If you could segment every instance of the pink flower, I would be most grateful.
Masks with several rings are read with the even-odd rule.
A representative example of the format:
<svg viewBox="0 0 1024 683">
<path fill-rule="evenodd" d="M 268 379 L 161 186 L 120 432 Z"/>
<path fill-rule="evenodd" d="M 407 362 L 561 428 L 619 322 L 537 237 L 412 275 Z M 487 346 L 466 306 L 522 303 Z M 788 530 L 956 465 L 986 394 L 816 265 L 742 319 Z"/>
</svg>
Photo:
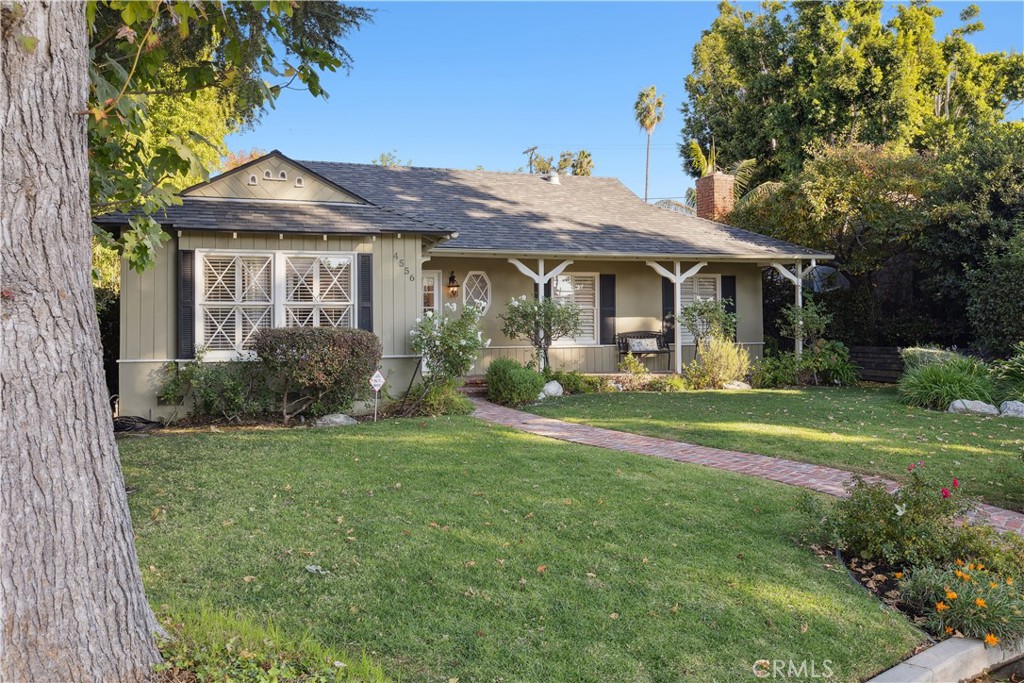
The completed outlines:
<svg viewBox="0 0 1024 683">
<path fill-rule="evenodd" d="M 954 489 L 955 489 L 959 487 L 959 483 L 958 478 L 954 477 L 952 485 Z"/>
<path fill-rule="evenodd" d="M 916 465 L 914 463 L 910 463 L 912 464 L 909 464 L 907 469 L 908 471 L 912 471 L 914 470 Z"/>
<path fill-rule="evenodd" d="M 941 489 L 941 491 L 943 498 L 949 498 L 951 495 L 949 489 L 945 487 Z"/>
</svg>

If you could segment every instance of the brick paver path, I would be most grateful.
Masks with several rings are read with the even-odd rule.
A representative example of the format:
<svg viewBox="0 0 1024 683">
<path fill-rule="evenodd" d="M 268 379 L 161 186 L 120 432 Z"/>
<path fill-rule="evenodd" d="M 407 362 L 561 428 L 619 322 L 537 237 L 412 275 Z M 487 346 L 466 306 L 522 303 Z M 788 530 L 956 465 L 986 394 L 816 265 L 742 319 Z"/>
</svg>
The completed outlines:
<svg viewBox="0 0 1024 683">
<path fill-rule="evenodd" d="M 636 453 L 681 462 L 695 464 L 757 477 L 804 488 L 835 496 L 846 496 L 846 485 L 853 476 L 850 472 L 824 466 L 778 458 L 718 449 L 551 419 L 496 405 L 478 398 L 471 398 L 476 407 L 474 416 L 485 421 L 549 438 L 608 449 Z M 980 505 L 977 513 L 972 516 L 1002 531 L 1012 531 L 1024 536 L 1024 515 L 990 505 Z M 898 488 L 897 482 L 879 477 L 863 477 L 868 481 L 883 482 L 890 491 Z"/>
</svg>

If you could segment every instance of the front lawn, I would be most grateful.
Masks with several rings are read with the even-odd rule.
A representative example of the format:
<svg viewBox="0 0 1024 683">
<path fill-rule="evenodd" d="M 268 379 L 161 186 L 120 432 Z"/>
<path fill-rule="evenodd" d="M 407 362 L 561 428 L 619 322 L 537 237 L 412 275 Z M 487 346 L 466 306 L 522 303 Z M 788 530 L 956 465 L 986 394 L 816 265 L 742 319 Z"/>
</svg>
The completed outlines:
<svg viewBox="0 0 1024 683">
<path fill-rule="evenodd" d="M 648 393 L 600 394 L 567 397 L 527 408 L 538 415 L 712 447 L 793 459 L 897 479 L 906 478 L 908 463 L 924 460 L 927 472 L 950 481 L 955 476 L 965 483 L 968 494 L 983 496 L 987 503 L 1024 511 L 1024 420 L 947 414 L 903 406 L 897 402 L 894 388 L 806 388 L 795 390 L 712 391 L 661 394 Z"/>
<path fill-rule="evenodd" d="M 304 429 L 148 436 L 120 441 L 145 585 L 152 604 L 187 611 L 202 605 L 255 620 L 271 619 L 277 628 L 298 638 L 307 630 L 326 646 L 368 655 L 401 681 L 755 681 L 751 668 L 758 659 L 829 662 L 839 681 L 855 681 L 894 664 L 923 639 L 901 616 L 885 610 L 851 581 L 837 562 L 817 557 L 794 541 L 804 521 L 794 507 L 801 493 L 786 486 L 703 468 L 548 440 L 463 418 L 391 421 L 334 430 Z"/>
</svg>

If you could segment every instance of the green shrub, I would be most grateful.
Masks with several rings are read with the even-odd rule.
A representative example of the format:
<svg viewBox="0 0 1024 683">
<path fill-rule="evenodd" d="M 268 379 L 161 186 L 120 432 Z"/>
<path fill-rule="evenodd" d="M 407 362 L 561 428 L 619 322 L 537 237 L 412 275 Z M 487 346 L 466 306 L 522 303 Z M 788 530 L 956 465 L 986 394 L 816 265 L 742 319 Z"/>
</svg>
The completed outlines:
<svg viewBox="0 0 1024 683">
<path fill-rule="evenodd" d="M 900 355 L 903 361 L 905 370 L 909 370 L 920 366 L 952 359 L 956 358 L 959 354 L 941 348 L 937 346 L 919 346 L 900 349 Z"/>
<path fill-rule="evenodd" d="M 436 315 L 428 311 L 410 332 L 410 344 L 414 352 L 422 356 L 424 377 L 427 384 L 445 385 L 461 378 L 472 370 L 482 350 L 490 345 L 490 339 L 484 340 L 479 323 L 483 311 L 475 305 L 465 306 L 457 316 L 454 305 L 446 304 L 446 314 Z"/>
<path fill-rule="evenodd" d="M 193 417 L 219 419 L 235 422 L 267 415 L 273 411 L 274 400 L 261 364 L 251 361 L 205 362 L 201 351 L 194 360 L 180 364 L 173 362 L 166 365 L 167 380 L 160 389 L 159 396 L 163 402 L 182 405 L 190 395 L 193 401 L 191 413 Z M 169 421 L 173 421 L 177 416 L 177 411 Z"/>
<path fill-rule="evenodd" d="M 545 371 L 545 377 L 550 381 L 558 381 L 566 393 L 572 395 L 579 394 L 594 393 L 600 390 L 601 384 L 601 378 L 585 375 L 577 371 L 566 372 L 562 371 Z"/>
<path fill-rule="evenodd" d="M 798 384 L 798 375 L 799 363 L 794 353 L 783 353 L 773 357 L 766 357 L 755 361 L 752 365 L 751 373 L 752 385 L 756 388 L 778 388 Z"/>
<path fill-rule="evenodd" d="M 847 386 L 855 384 L 859 379 L 859 373 L 850 359 L 849 350 L 843 342 L 818 340 L 805 350 L 799 361 L 799 370 L 801 374 L 809 375 L 815 385 L 822 384 L 838 386 Z"/>
<path fill-rule="evenodd" d="M 717 336 L 709 336 L 697 345 L 697 357 L 687 366 L 686 375 L 689 385 L 695 389 L 722 389 L 727 382 L 744 380 L 750 367 L 750 357 L 745 349 L 728 339 Z"/>
<path fill-rule="evenodd" d="M 1024 297 L 1019 295 L 1020 284 L 1024 279 L 1024 237 L 1018 237 L 1009 244 L 1007 250 L 993 250 L 979 267 L 967 271 L 968 315 L 977 345 L 987 352 L 1001 355 L 1009 352 L 1013 344 L 1024 338 Z"/>
<path fill-rule="evenodd" d="M 1009 358 L 995 363 L 993 368 L 995 376 L 1000 386 L 1001 392 L 1008 400 L 1024 400 L 1024 341 L 1016 343 L 1013 347 L 1013 355 Z"/>
<path fill-rule="evenodd" d="M 854 478 L 849 497 L 837 501 L 821 523 L 831 535 L 831 541 L 848 553 L 870 560 L 879 560 L 898 567 L 948 563 L 959 557 L 962 551 L 958 544 L 962 539 L 958 531 L 957 521 L 973 504 L 963 495 L 956 480 L 946 483 L 931 482 L 919 473 L 921 464 L 912 465 L 911 480 L 893 493 L 888 492 L 883 484 L 867 482 L 858 476 Z"/>
<path fill-rule="evenodd" d="M 445 383 L 437 384 L 421 383 L 412 388 L 406 400 L 400 404 L 396 404 L 404 407 L 404 411 L 391 412 L 392 416 L 399 414 L 404 417 L 420 416 L 469 415 L 474 411 L 474 407 L 470 399 L 458 390 L 459 385 L 457 381 L 451 380 Z"/>
<path fill-rule="evenodd" d="M 910 369 L 904 373 L 898 384 L 899 399 L 905 404 L 937 410 L 946 410 L 953 401 L 959 399 L 983 401 L 987 403 L 994 403 L 996 391 L 995 383 L 989 369 L 985 363 L 977 359 L 958 355 L 943 361 L 923 364 Z"/>
<path fill-rule="evenodd" d="M 664 393 L 679 393 L 687 391 L 690 387 L 685 378 L 679 375 L 672 374 L 670 375 L 661 375 L 652 377 L 647 384 L 647 390 L 650 391 Z"/>
<path fill-rule="evenodd" d="M 506 358 L 501 358 L 493 360 L 486 371 L 487 393 L 488 400 L 501 405 L 516 407 L 536 400 L 543 388 L 545 382 L 543 375 L 529 368 L 523 366 L 515 360 Z"/>
<path fill-rule="evenodd" d="M 380 683 L 387 680 L 382 669 L 369 661 L 365 656 L 354 658 L 344 653 L 328 650 L 309 635 L 297 640 L 288 639 L 272 625 L 264 627 L 239 619 L 230 618 L 205 608 L 197 612 L 180 615 L 161 615 L 161 623 L 170 637 L 159 641 L 159 648 L 164 661 L 156 665 L 157 681 L 231 681 L 239 683 Z"/>
<path fill-rule="evenodd" d="M 625 355 L 619 365 L 620 372 L 625 373 L 618 379 L 623 391 L 641 391 L 646 389 L 651 376 L 649 370 L 644 363 L 630 352 Z"/>
<path fill-rule="evenodd" d="M 727 311 L 727 305 L 731 300 L 698 299 L 691 304 L 682 308 L 680 314 L 680 321 L 683 327 L 693 336 L 696 345 L 711 337 L 717 337 L 725 339 L 734 339 L 738 320 L 736 314 Z"/>
<path fill-rule="evenodd" d="M 999 642 L 1016 643 L 1024 636 L 1024 601 L 1012 575 L 992 571 L 984 564 L 961 562 L 950 568 L 927 566 L 910 570 L 901 583 L 901 599 L 916 612 L 926 616 L 928 629 L 939 636 L 947 636 L 958 632 L 968 637 L 983 639 L 988 646 L 996 646 Z"/>
<path fill-rule="evenodd" d="M 255 350 L 279 401 L 279 409 L 286 423 L 293 417 L 306 412 L 315 415 L 348 409 L 354 401 L 370 395 L 369 379 L 380 364 L 382 353 L 381 340 L 370 332 L 358 329 L 297 327 L 260 330 L 256 338 Z"/>
</svg>

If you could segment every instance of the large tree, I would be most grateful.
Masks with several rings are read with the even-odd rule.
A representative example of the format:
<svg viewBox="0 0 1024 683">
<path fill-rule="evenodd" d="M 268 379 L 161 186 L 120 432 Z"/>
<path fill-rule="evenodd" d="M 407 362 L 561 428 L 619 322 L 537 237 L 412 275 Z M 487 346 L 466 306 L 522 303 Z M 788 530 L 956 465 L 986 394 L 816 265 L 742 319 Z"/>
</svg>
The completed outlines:
<svg viewBox="0 0 1024 683">
<path fill-rule="evenodd" d="M 656 89 L 653 85 L 640 91 L 634 106 L 634 114 L 637 124 L 646 134 L 647 142 L 646 147 L 644 201 L 648 200 L 650 146 L 653 133 L 656 127 L 664 119 L 664 96 L 658 94 Z"/>
<path fill-rule="evenodd" d="M 683 105 L 683 141 L 695 140 L 705 149 L 714 141 L 725 165 L 753 157 L 759 161 L 756 182 L 778 179 L 800 170 L 809 150 L 821 145 L 904 143 L 918 149 L 937 149 L 952 142 L 961 131 L 1000 120 L 1008 106 L 1024 97 L 1024 55 L 978 52 L 966 37 L 981 29 L 976 6 L 962 12 L 962 25 L 943 38 L 935 37 L 935 20 L 943 11 L 923 1 L 898 6 L 895 18 L 884 23 L 882 0 L 837 1 L 797 3 L 767 2 L 757 13 L 723 1 L 718 16 L 693 49 L 693 69 L 685 82 L 688 99 Z"/>
<path fill-rule="evenodd" d="M 143 681 L 159 658 L 152 636 L 158 626 L 143 593 L 124 486 L 106 400 L 90 277 L 91 241 L 86 121 L 89 57 L 84 3 L 18 3 L 3 2 L 1 111 L 2 115 L 2 230 L 3 334 L 0 370 L 4 456 L 0 461 L 0 530 L 5 558 L 0 567 L 0 608 L 5 626 L 0 633 L 0 681 Z"/>
<path fill-rule="evenodd" d="M 262 82 L 261 75 L 302 82 L 313 95 L 323 95 L 318 72 L 345 66 L 348 58 L 337 40 L 367 16 L 363 10 L 325 3 L 173 3 L 109 1 L 101 5 L 72 2 L 0 2 L 0 51 L 0 158 L 2 210 L 0 225 L 0 325 L 0 397 L 5 456 L 0 460 L 0 540 L 6 557 L 0 565 L 0 680 L 13 683 L 40 681 L 144 681 L 159 658 L 152 635 L 159 628 L 143 592 L 124 487 L 103 384 L 97 321 L 91 286 L 91 197 L 104 209 L 139 206 L 152 210 L 172 200 L 167 178 L 202 166 L 199 156 L 173 140 L 145 150 L 146 98 L 167 83 L 159 66 L 172 58 L 171 48 L 191 35 L 202 35 L 211 57 L 196 64 L 181 60 L 183 88 L 163 95 L 191 95 L 211 86 L 232 89 L 239 83 Z M 138 268 L 152 261 L 160 236 L 138 225 L 125 236 L 124 246 Z M 281 85 L 234 92 L 250 96 L 252 117 L 279 94 Z M 96 11 L 104 42 L 91 64 L 87 26 Z"/>
</svg>

